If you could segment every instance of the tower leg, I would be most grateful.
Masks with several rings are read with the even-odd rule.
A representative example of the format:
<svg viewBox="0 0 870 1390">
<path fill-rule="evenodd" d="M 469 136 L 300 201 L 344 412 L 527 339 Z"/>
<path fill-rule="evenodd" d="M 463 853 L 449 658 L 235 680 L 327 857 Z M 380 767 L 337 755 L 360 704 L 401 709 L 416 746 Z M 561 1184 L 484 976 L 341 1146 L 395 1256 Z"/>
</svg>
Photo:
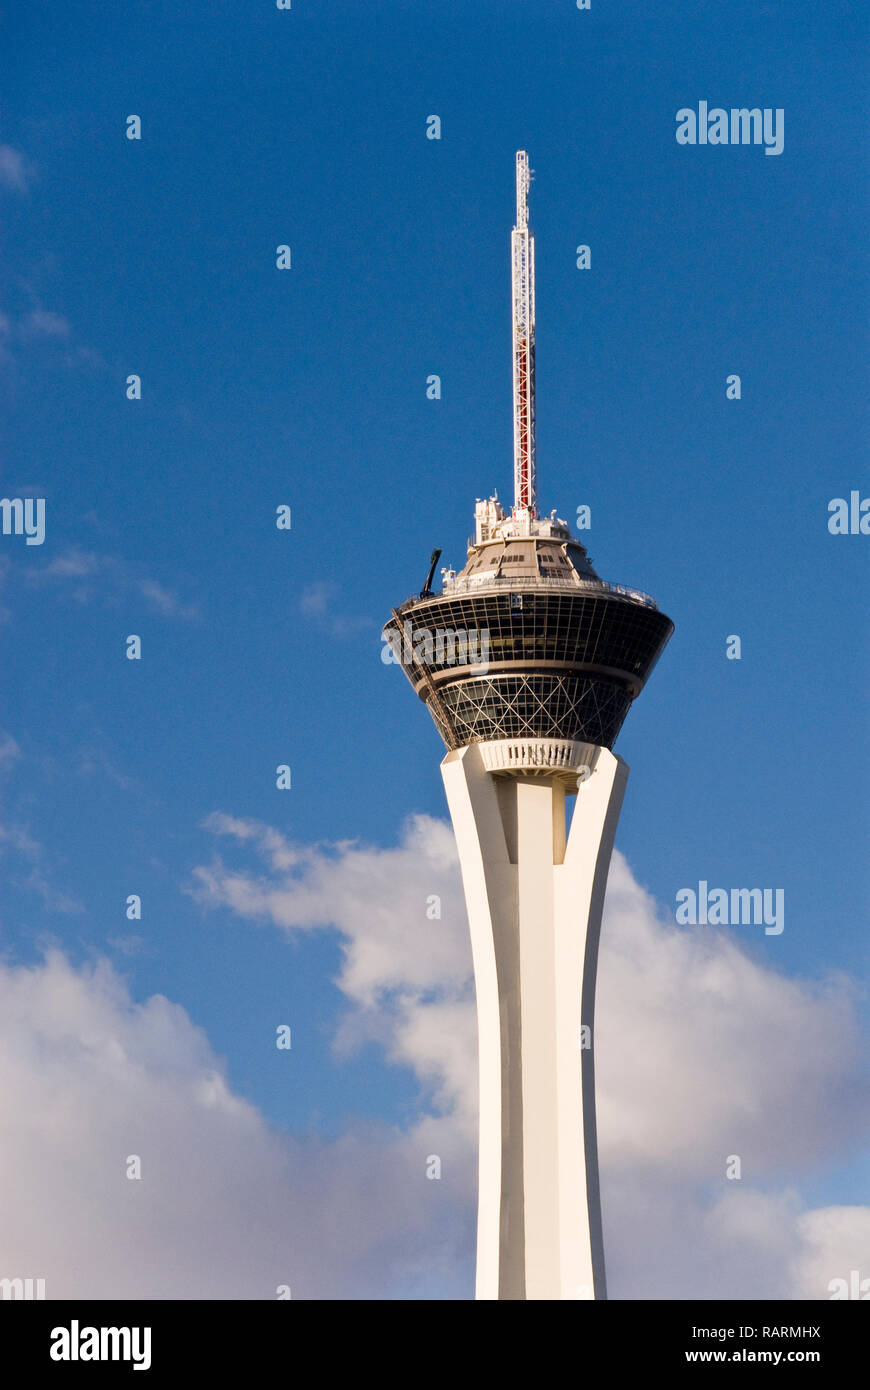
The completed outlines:
<svg viewBox="0 0 870 1390">
<path fill-rule="evenodd" d="M 602 908 L 614 837 L 628 773 L 627 765 L 605 748 L 594 748 L 592 775 L 580 786 L 567 840 L 564 777 L 520 774 L 498 775 L 486 771 L 478 744 L 449 752 L 442 762 L 442 774 L 457 842 L 470 928 L 478 1012 L 480 1105 L 477 1299 L 563 1299 L 606 1297 L 598 1179 L 593 1060 L 595 983 Z"/>
</svg>

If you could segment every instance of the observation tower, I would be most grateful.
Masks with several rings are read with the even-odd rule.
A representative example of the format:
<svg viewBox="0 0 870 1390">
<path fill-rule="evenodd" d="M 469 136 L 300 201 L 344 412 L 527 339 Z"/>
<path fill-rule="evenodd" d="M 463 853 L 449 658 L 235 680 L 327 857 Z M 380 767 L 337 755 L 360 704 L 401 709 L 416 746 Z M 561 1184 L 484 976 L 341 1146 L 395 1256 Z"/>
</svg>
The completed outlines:
<svg viewBox="0 0 870 1390">
<path fill-rule="evenodd" d="M 479 1035 L 479 1188 L 476 1297 L 480 1299 L 574 1299 L 606 1297 L 597 1160 L 594 1081 L 594 1002 L 601 915 L 614 836 L 629 769 L 611 750 L 632 702 L 641 692 L 674 627 L 646 593 L 602 581 L 564 520 L 538 514 L 535 441 L 535 324 L 534 241 L 528 226 L 529 163 L 525 150 L 516 154 L 516 223 L 512 235 L 514 503 L 509 515 L 494 495 L 475 504 L 475 531 L 463 570 L 443 569 L 441 593 L 432 592 L 437 550 L 422 591 L 395 608 L 383 632 L 393 655 L 431 714 L 447 749 L 441 768 L 458 850 L 472 943 Z"/>
</svg>

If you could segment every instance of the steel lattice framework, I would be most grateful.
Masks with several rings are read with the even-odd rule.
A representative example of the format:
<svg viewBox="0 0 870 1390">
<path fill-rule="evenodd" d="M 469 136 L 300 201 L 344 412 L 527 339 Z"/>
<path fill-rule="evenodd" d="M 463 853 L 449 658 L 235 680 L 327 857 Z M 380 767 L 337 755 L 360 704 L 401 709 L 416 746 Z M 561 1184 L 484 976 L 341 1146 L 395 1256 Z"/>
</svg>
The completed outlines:
<svg viewBox="0 0 870 1390">
<path fill-rule="evenodd" d="M 531 177 L 527 152 L 519 151 L 516 155 L 516 224 L 511 237 L 512 265 L 513 353 L 514 462 L 515 513 L 527 513 L 530 518 L 535 518 L 536 498 L 535 392 L 535 311 L 534 240 L 528 228 L 528 194 Z"/>
<path fill-rule="evenodd" d="M 565 739 L 609 748 L 615 740 L 631 704 L 631 693 L 608 683 L 565 674 L 554 675 L 502 677 L 496 680 L 467 680 L 448 686 L 440 700 L 440 707 L 429 706 L 436 725 L 448 748 L 507 739 Z"/>
<path fill-rule="evenodd" d="M 406 648 L 405 674 L 427 704 L 448 749 L 476 742 L 518 737 L 570 739 L 612 748 L 633 699 L 640 693 L 673 629 L 670 619 L 653 607 L 612 594 L 604 585 L 598 595 L 544 586 L 518 580 L 514 594 L 480 589 L 471 595 L 411 599 L 396 609 L 384 632 L 391 635 L 397 651 Z M 471 655 L 462 658 L 458 647 L 446 643 L 440 659 L 435 652 L 424 660 L 414 654 L 420 634 L 473 634 L 479 639 Z"/>
</svg>

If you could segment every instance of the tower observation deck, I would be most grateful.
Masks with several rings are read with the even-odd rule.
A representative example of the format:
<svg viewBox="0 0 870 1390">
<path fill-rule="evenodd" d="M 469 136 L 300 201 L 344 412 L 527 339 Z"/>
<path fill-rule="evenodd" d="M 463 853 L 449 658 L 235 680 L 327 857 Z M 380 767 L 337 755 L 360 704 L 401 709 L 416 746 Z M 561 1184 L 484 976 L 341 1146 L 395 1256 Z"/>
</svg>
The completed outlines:
<svg viewBox="0 0 870 1390">
<path fill-rule="evenodd" d="M 564 520 L 507 517 L 495 498 L 477 502 L 475 533 L 463 571 L 444 570 L 442 593 L 418 595 L 401 604 L 385 629 L 417 694 L 428 706 L 447 748 L 505 740 L 555 740 L 612 747 L 633 699 L 638 696 L 674 627 L 649 596 L 637 590 L 607 583 L 598 577 L 582 544 L 571 535 Z M 439 631 L 456 639 L 435 640 Z M 539 749 L 534 766 L 541 766 Z"/>
<path fill-rule="evenodd" d="M 384 629 L 384 657 L 400 664 L 419 698 L 426 704 L 448 750 L 440 766 L 457 843 L 471 938 L 477 1003 L 480 1093 L 479 1187 L 476 1296 L 480 1299 L 598 1299 L 606 1297 L 603 1232 L 599 1197 L 594 1074 L 594 1009 L 598 946 L 608 867 L 629 768 L 611 750 L 633 700 L 639 696 L 674 627 L 648 594 L 602 580 L 563 519 L 538 513 L 535 438 L 534 241 L 528 228 L 529 157 L 521 150 L 516 156 L 517 216 L 512 236 L 514 503 L 509 514 L 495 495 L 478 501 L 464 569 L 443 569 L 441 591 L 431 591 L 438 550 L 422 590 L 396 607 Z M 569 824 L 568 796 L 576 797 Z"/>
<path fill-rule="evenodd" d="M 548 757 L 564 761 L 566 749 L 551 747 L 552 741 L 612 747 L 633 700 L 637 697 L 674 629 L 651 597 L 635 589 L 607 583 L 598 577 L 581 542 L 572 536 L 564 520 L 536 516 L 534 242 L 528 227 L 527 195 L 531 176 L 525 151 L 517 153 L 517 222 L 512 234 L 514 506 L 508 515 L 495 495 L 475 503 L 475 530 L 462 571 L 443 569 L 441 594 L 425 590 L 396 608 L 384 632 L 416 692 L 426 704 L 448 749 L 511 740 L 544 740 L 548 746 L 535 748 L 533 766 L 547 766 Z M 436 640 L 438 632 L 456 635 L 456 641 Z"/>
</svg>

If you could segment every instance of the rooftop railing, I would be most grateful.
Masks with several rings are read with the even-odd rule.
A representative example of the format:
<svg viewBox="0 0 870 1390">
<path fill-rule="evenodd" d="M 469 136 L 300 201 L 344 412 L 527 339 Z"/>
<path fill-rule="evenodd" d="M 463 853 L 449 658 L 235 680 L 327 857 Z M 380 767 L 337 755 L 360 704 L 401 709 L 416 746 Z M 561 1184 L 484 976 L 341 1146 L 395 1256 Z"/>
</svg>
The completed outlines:
<svg viewBox="0 0 870 1390">
<path fill-rule="evenodd" d="M 659 606 L 649 594 L 632 587 L 612 584 L 602 580 L 576 577 L 547 577 L 531 575 L 495 575 L 483 574 L 444 582 L 442 594 L 431 597 L 448 597 L 472 592 L 481 588 L 502 587 L 515 589 L 527 585 L 532 588 L 556 588 L 566 591 L 585 591 L 591 593 L 604 593 L 626 598 L 654 610 Z"/>
</svg>

